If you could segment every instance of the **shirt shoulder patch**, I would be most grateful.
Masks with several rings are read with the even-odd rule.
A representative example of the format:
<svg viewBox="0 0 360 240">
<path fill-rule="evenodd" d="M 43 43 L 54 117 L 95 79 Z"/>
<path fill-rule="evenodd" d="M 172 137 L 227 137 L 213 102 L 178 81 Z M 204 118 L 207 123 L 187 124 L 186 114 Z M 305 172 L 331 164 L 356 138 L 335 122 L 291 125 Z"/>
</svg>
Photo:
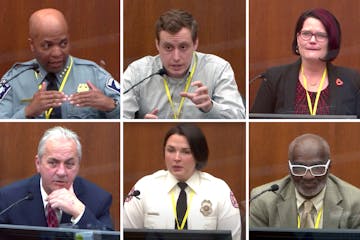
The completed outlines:
<svg viewBox="0 0 360 240">
<path fill-rule="evenodd" d="M 239 206 L 235 197 L 232 191 L 230 191 L 230 199 L 232 204 L 234 208 L 239 208 Z"/>
<path fill-rule="evenodd" d="M 11 88 L 8 84 L 5 84 L 1 86 L 0 89 L 0 100 L 2 100 L 6 95 Z"/>
<path fill-rule="evenodd" d="M 135 190 L 133 186 L 132 188 L 127 196 L 126 195 L 125 202 L 130 202 L 133 197 L 134 190 Z"/>
<path fill-rule="evenodd" d="M 113 78 L 111 77 L 107 80 L 106 87 L 116 92 L 120 93 L 120 86 L 119 82 L 118 82 Z"/>
</svg>

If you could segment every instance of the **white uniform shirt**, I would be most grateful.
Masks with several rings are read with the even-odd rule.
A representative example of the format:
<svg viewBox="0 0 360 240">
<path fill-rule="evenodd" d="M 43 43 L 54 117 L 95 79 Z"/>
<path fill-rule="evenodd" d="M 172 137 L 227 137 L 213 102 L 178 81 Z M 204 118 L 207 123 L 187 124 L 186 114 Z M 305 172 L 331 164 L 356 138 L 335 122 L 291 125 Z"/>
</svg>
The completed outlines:
<svg viewBox="0 0 360 240">
<path fill-rule="evenodd" d="M 188 119 L 236 119 L 245 118 L 245 108 L 236 83 L 234 73 L 229 63 L 220 57 L 210 54 L 195 52 L 198 60 L 196 68 L 191 82 L 200 81 L 208 88 L 208 93 L 212 101 L 213 105 L 212 109 L 206 113 L 197 108 L 191 100 L 186 98 L 179 118 Z M 124 118 L 144 118 L 145 114 L 149 113 L 156 108 L 160 110 L 157 115 L 160 119 L 169 119 L 173 118 L 173 113 L 165 89 L 163 79 L 160 75 L 154 75 L 123 95 L 123 114 Z M 124 83 L 123 87 L 125 91 L 143 79 L 156 72 L 163 67 L 159 55 L 155 56 L 147 56 L 135 61 L 129 65 L 124 74 Z M 188 74 L 182 79 L 174 79 L 167 77 L 168 81 L 169 90 L 176 109 L 178 108 L 181 100 L 180 92 L 184 91 Z M 188 92 L 193 92 L 198 88 L 190 86 Z M 189 72 L 194 64 L 194 58 L 190 67 Z"/>
<path fill-rule="evenodd" d="M 187 220 L 189 230 L 231 230 L 233 239 L 240 240 L 241 227 L 240 212 L 235 198 L 228 185 L 222 180 L 204 172 L 196 171 L 190 179 L 185 182 L 189 185 L 185 190 L 187 194 L 189 213 Z M 172 193 L 174 194 L 175 204 L 181 189 L 177 185 L 178 180 L 169 172 L 164 170 L 160 170 L 151 175 L 146 176 L 140 179 L 135 185 L 132 191 L 136 190 L 140 191 L 139 199 L 132 197 L 128 197 L 124 204 L 124 228 L 172 229 L 175 229 L 175 217 L 173 212 Z M 192 191 L 193 195 L 190 203 L 190 197 Z"/>
</svg>

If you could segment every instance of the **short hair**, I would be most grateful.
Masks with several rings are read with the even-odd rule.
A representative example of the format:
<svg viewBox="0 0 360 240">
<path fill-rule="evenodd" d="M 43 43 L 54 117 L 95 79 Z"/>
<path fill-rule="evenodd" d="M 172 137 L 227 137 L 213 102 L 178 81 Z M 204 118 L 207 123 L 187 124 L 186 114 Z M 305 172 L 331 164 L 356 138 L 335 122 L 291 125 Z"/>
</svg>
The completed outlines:
<svg viewBox="0 0 360 240">
<path fill-rule="evenodd" d="M 162 14 L 155 24 L 155 29 L 156 37 L 159 42 L 160 38 L 160 31 L 164 31 L 168 32 L 172 34 L 176 34 L 178 32 L 183 28 L 188 28 L 191 32 L 193 42 L 197 41 L 198 30 L 198 26 L 197 22 L 190 13 L 187 12 L 182 10 L 176 9 L 172 9 Z"/>
<path fill-rule="evenodd" d="M 45 145 L 48 140 L 52 139 L 63 138 L 67 139 L 72 140 L 76 143 L 77 153 L 80 162 L 82 155 L 82 147 L 79 138 L 77 134 L 71 130 L 63 127 L 57 126 L 46 130 L 41 139 L 39 142 L 37 156 L 38 154 L 39 159 L 41 159 L 44 153 L 45 149 Z"/>
<path fill-rule="evenodd" d="M 301 15 L 297 21 L 295 29 L 294 36 L 292 44 L 292 49 L 294 54 L 299 55 L 297 43 L 297 34 L 301 31 L 304 22 L 307 18 L 312 17 L 317 19 L 324 25 L 326 32 L 328 36 L 328 46 L 327 53 L 324 59 L 320 59 L 326 62 L 330 62 L 334 60 L 338 55 L 340 50 L 341 38 L 341 30 L 339 22 L 333 14 L 326 10 L 321 8 L 314 9 L 308 10 L 301 14 Z"/>
<path fill-rule="evenodd" d="M 312 134 L 307 133 L 299 136 L 294 139 L 289 145 L 288 154 L 288 160 L 293 161 L 295 157 L 295 153 L 297 149 L 303 147 L 304 142 L 309 141 L 313 144 L 309 144 L 309 145 L 316 154 L 318 158 L 324 161 L 324 162 L 330 159 L 330 148 L 328 143 L 325 139 L 318 135 Z"/>
<path fill-rule="evenodd" d="M 196 162 L 196 166 L 195 166 L 197 170 L 200 170 L 204 168 L 208 160 L 209 151 L 207 142 L 205 136 L 199 127 L 195 126 L 197 125 L 182 123 L 184 124 L 180 124 L 173 127 L 166 133 L 163 144 L 163 148 L 165 149 L 166 144 L 169 137 L 175 134 L 177 134 L 185 137 L 187 140 L 189 144 L 192 153 L 194 157 Z"/>
</svg>

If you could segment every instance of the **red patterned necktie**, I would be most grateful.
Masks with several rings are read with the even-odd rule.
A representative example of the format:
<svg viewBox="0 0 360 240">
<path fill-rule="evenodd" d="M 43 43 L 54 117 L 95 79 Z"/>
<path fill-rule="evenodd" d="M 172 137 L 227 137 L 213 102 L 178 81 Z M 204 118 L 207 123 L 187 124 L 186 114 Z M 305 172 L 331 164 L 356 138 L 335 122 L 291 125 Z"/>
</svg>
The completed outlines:
<svg viewBox="0 0 360 240">
<path fill-rule="evenodd" d="M 46 218 L 48 226 L 49 227 L 58 227 L 59 225 L 58 219 L 56 213 L 56 211 L 52 208 L 51 208 L 50 204 L 47 204 L 46 209 Z"/>
</svg>

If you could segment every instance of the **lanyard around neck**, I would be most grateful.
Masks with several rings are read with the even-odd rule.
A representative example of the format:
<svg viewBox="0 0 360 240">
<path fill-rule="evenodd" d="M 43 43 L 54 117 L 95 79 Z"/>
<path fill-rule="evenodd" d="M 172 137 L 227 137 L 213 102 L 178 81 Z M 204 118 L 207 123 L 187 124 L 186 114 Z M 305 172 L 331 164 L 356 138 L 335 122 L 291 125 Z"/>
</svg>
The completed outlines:
<svg viewBox="0 0 360 240">
<path fill-rule="evenodd" d="M 62 91 L 65 85 L 68 78 L 68 76 L 72 68 L 73 64 L 73 59 L 70 55 L 70 65 L 66 72 L 59 89 L 59 92 L 63 92 Z M 49 119 L 51 114 L 53 110 L 53 108 L 51 108 L 46 111 L 45 110 L 45 115 L 46 119 Z"/>
<path fill-rule="evenodd" d="M 174 119 L 178 119 L 180 115 L 185 99 L 185 97 L 182 97 L 179 105 L 177 111 L 175 108 L 170 92 L 169 87 L 167 83 L 167 80 L 164 76 L 163 80 L 166 93 L 169 102 L 173 113 Z M 196 69 L 197 61 L 197 57 L 194 52 L 194 54 L 193 55 L 195 59 L 192 68 L 188 77 L 187 76 L 186 84 L 184 90 L 184 92 L 188 92 L 189 87 L 192 80 L 193 75 Z"/>
<path fill-rule="evenodd" d="M 316 115 L 317 108 L 322 87 L 324 83 L 325 78 L 327 74 L 327 68 L 325 67 L 317 92 L 313 109 L 312 106 L 311 99 L 307 89 L 307 79 L 304 73 L 303 66 L 302 64 L 301 67 L 301 73 L 304 81 L 304 85 L 307 97 L 307 100 L 309 111 L 311 115 Z"/>
<path fill-rule="evenodd" d="M 321 217 L 322 215 L 323 209 L 321 206 L 321 209 L 320 209 L 318 214 L 316 220 L 314 227 L 316 229 L 318 229 L 320 224 Z M 300 223 L 301 219 L 300 221 L 300 216 L 298 213 L 297 224 L 298 229 L 300 229 Z"/>
<path fill-rule="evenodd" d="M 176 203 L 175 201 L 174 190 L 172 190 L 171 195 L 172 201 L 173 211 L 177 225 L 177 229 L 180 230 L 182 230 L 184 227 L 189 214 L 189 211 L 194 193 L 191 189 L 190 191 L 189 202 L 189 204 L 187 204 L 187 209 L 185 213 L 185 215 L 181 223 L 179 223 L 177 216 Z"/>
</svg>

